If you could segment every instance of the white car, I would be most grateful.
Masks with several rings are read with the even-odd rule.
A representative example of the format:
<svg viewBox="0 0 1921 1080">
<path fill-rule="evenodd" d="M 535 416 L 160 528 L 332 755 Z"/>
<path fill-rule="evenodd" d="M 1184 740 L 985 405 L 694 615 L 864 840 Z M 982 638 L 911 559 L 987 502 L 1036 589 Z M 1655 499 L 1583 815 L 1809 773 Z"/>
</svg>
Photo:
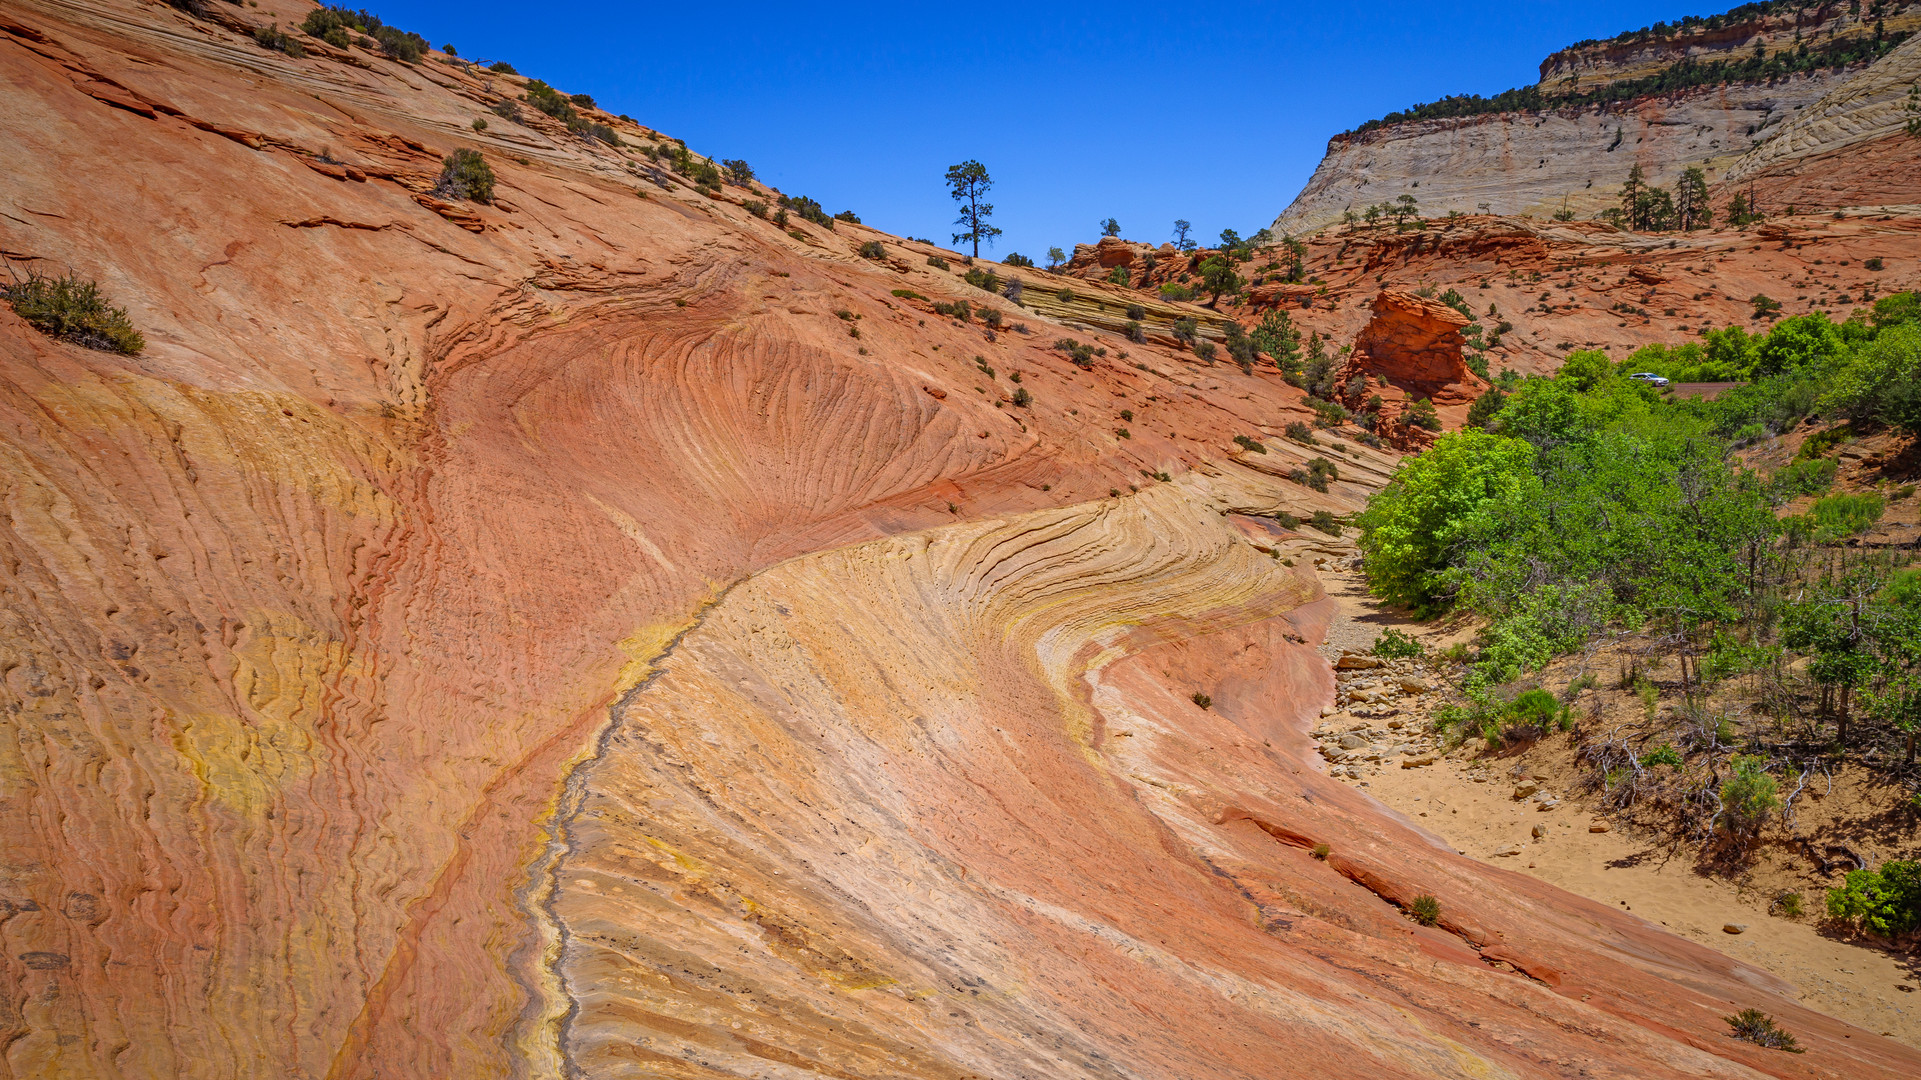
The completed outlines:
<svg viewBox="0 0 1921 1080">
<path fill-rule="evenodd" d="M 1648 382 L 1657 387 L 1665 387 L 1670 384 L 1670 380 L 1657 374 L 1646 372 L 1630 374 L 1630 379 Z"/>
</svg>

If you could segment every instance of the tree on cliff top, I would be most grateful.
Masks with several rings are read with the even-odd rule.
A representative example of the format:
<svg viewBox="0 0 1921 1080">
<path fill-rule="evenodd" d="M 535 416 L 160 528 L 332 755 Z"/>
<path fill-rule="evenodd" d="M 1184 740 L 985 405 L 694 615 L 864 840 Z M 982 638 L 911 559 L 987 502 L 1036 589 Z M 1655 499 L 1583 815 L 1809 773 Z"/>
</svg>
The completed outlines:
<svg viewBox="0 0 1921 1080">
<path fill-rule="evenodd" d="M 1191 251 L 1194 245 L 1189 239 L 1189 233 L 1192 227 L 1190 222 L 1184 219 L 1177 219 L 1174 223 L 1174 234 L 1176 247 L 1182 251 Z"/>
<path fill-rule="evenodd" d="M 950 189 L 950 195 L 959 205 L 961 212 L 954 224 L 965 227 L 964 231 L 952 234 L 954 243 L 971 242 L 973 246 L 972 254 L 978 258 L 981 241 L 986 240 L 990 243 L 1003 231 L 987 222 L 993 213 L 993 205 L 982 200 L 993 184 L 985 167 L 976 160 L 969 160 L 950 167 L 945 177 Z"/>
</svg>

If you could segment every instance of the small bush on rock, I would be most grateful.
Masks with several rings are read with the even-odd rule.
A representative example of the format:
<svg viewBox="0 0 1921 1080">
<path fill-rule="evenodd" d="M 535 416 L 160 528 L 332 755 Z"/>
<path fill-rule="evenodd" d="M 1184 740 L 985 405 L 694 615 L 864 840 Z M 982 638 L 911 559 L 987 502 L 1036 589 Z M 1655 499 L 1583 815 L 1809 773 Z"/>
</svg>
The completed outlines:
<svg viewBox="0 0 1921 1080">
<path fill-rule="evenodd" d="M 1795 1037 L 1777 1026 L 1771 1017 L 1757 1009 L 1749 1008 L 1736 1015 L 1723 1018 L 1730 1025 L 1732 1037 L 1764 1047 L 1777 1049 L 1792 1053 L 1803 1053 L 1805 1049 L 1798 1047 Z"/>
<path fill-rule="evenodd" d="M 26 281 L 0 287 L 0 298 L 6 299 L 21 318 L 43 333 L 93 349 L 133 355 L 144 350 L 144 338 L 132 325 L 124 309 L 111 307 L 95 282 L 82 280 L 72 274 L 56 278 L 30 273 Z"/>
<path fill-rule="evenodd" d="M 443 160 L 443 170 L 435 185 L 434 194 L 441 198 L 472 201 L 485 204 L 491 202 L 495 181 L 494 173 L 478 151 L 468 148 L 459 148 Z"/>
<path fill-rule="evenodd" d="M 1437 924 L 1441 915 L 1439 903 L 1433 895 L 1421 894 L 1410 903 L 1408 910 L 1411 917 L 1422 926 L 1433 926 Z"/>
</svg>

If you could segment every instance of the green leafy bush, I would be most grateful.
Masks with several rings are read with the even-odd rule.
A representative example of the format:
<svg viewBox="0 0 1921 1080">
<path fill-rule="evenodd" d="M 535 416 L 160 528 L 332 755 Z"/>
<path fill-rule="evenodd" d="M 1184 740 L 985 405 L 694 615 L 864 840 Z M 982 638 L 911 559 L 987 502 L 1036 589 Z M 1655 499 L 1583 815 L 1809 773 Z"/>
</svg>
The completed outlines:
<svg viewBox="0 0 1921 1080">
<path fill-rule="evenodd" d="M 942 257 L 937 255 L 927 257 L 926 264 L 940 270 L 946 270 L 950 269 L 949 263 Z"/>
<path fill-rule="evenodd" d="M 496 61 L 488 66 L 488 70 L 494 73 L 508 75 L 517 75 L 518 73 L 513 65 L 505 61 Z"/>
<path fill-rule="evenodd" d="M 1263 454 L 1267 453 L 1266 446 L 1254 439 L 1245 435 L 1237 435 L 1233 437 L 1233 442 L 1247 452 Z"/>
<path fill-rule="evenodd" d="M 1284 436 L 1289 439 L 1310 446 L 1319 445 L 1309 426 L 1301 421 L 1291 421 L 1284 428 Z"/>
<path fill-rule="evenodd" d="M 1338 537 L 1342 534 L 1343 526 L 1333 513 L 1326 510 L 1316 510 L 1308 521 L 1313 527 L 1329 536 Z"/>
<path fill-rule="evenodd" d="M 484 204 L 491 202 L 495 181 L 494 173 L 478 151 L 470 148 L 458 148 L 443 160 L 443 169 L 437 180 L 434 193 L 441 198 L 472 201 Z"/>
<path fill-rule="evenodd" d="M 1012 396 L 1012 401 L 1015 406 L 1024 408 L 1030 406 L 1032 400 L 1032 396 L 1028 389 L 1024 387 L 1017 387 Z"/>
<path fill-rule="evenodd" d="M 1892 937 L 1921 928 L 1921 862 L 1890 860 L 1878 870 L 1858 869 L 1848 873 L 1844 887 L 1829 890 L 1825 904 L 1830 917 L 1852 923 L 1883 937 Z"/>
<path fill-rule="evenodd" d="M 27 280 L 0 287 L 0 294 L 22 319 L 43 333 L 93 349 L 135 355 L 144 349 L 144 338 L 132 325 L 124 309 L 111 307 L 94 281 L 84 281 L 72 274 L 61 277 L 46 277 L 30 271 Z"/>
<path fill-rule="evenodd" d="M 1537 482 L 1532 472 L 1535 450 L 1524 442 L 1478 431 L 1465 431 L 1441 437 L 1430 451 L 1406 461 L 1385 488 L 1372 499 L 1358 521 L 1365 572 L 1374 591 L 1383 598 L 1425 611 L 1436 609 L 1453 591 L 1445 573 L 1467 537 L 1491 524 L 1491 504 L 1530 489 Z"/>
<path fill-rule="evenodd" d="M 1017 267 L 1031 268 L 1035 266 L 1033 259 L 1016 252 L 1011 252 L 1002 260 L 1005 265 Z"/>
<path fill-rule="evenodd" d="M 1424 647 L 1418 640 L 1397 628 L 1389 627 L 1376 641 L 1370 650 L 1377 656 L 1390 659 L 1415 658 L 1424 654 Z"/>
<path fill-rule="evenodd" d="M 869 240 L 860 245 L 858 252 L 861 257 L 872 260 L 883 260 L 886 256 L 884 245 L 879 240 Z"/>
<path fill-rule="evenodd" d="M 1405 421 L 1411 425 L 1433 431 L 1440 431 L 1442 427 L 1441 421 L 1431 400 L 1423 397 L 1413 401 L 1407 408 L 1404 414 Z"/>
</svg>

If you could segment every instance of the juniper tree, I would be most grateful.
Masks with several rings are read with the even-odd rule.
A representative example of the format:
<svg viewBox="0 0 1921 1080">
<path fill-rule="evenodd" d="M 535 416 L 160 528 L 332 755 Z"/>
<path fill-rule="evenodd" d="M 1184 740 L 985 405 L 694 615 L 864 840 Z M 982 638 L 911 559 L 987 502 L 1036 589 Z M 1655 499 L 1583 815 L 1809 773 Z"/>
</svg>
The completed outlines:
<svg viewBox="0 0 1921 1080">
<path fill-rule="evenodd" d="M 990 242 L 1003 231 L 987 222 L 994 210 L 991 203 L 983 202 L 983 197 L 993 184 L 985 167 L 976 160 L 969 160 L 950 167 L 945 176 L 950 189 L 950 195 L 959 205 L 961 212 L 954 224 L 965 227 L 964 231 L 952 234 L 954 243 L 972 242 L 972 255 L 978 258 L 981 241 Z"/>
</svg>

